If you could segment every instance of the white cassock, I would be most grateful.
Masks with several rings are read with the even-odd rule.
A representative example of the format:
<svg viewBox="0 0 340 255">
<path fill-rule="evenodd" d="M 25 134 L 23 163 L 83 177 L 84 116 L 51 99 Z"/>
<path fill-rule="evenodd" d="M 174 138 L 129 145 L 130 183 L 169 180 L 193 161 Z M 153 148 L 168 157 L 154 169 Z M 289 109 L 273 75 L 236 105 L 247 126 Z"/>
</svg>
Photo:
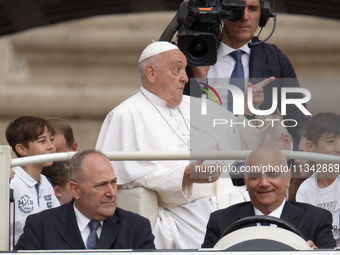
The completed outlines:
<svg viewBox="0 0 340 255">
<path fill-rule="evenodd" d="M 217 129 L 212 127 L 212 120 L 217 112 L 225 118 L 240 122 L 245 121 L 243 116 L 236 119 L 231 113 L 218 106 L 212 105 L 204 119 L 200 119 L 200 99 L 184 96 L 178 108 L 170 108 L 165 101 L 141 87 L 140 91 L 135 95 L 127 99 L 108 114 L 103 123 L 95 149 L 105 152 L 112 151 L 181 151 L 196 150 L 228 150 L 253 149 L 261 144 L 265 133 L 253 127 L 244 127 L 240 124 L 233 127 L 222 125 Z M 155 236 L 155 244 L 157 249 L 199 249 L 204 239 L 207 222 L 211 212 L 245 200 L 241 193 L 233 186 L 230 178 L 220 178 L 217 182 L 204 184 L 194 184 L 182 188 L 182 181 L 185 168 L 191 161 L 116 161 L 112 162 L 118 182 L 124 188 L 132 188 L 138 186 L 142 186 L 156 191 L 158 195 L 159 209 L 158 217 L 153 232 Z M 233 162 L 222 162 L 228 164 Z M 192 110 L 190 115 L 190 105 Z"/>
</svg>

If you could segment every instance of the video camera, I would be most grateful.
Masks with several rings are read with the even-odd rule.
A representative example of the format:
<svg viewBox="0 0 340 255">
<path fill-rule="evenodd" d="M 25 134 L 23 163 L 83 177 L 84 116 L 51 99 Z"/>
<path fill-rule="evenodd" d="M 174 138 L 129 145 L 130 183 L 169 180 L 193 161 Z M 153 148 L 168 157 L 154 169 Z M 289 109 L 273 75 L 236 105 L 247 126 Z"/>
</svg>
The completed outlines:
<svg viewBox="0 0 340 255">
<path fill-rule="evenodd" d="M 178 37 L 178 46 L 187 58 L 188 66 L 206 66 L 215 64 L 217 59 L 217 48 L 222 36 L 221 20 L 226 19 L 230 21 L 235 22 L 241 19 L 246 5 L 246 1 L 228 0 L 188 0 L 183 2 L 177 13 L 177 22 L 179 26 L 177 37 Z"/>
</svg>

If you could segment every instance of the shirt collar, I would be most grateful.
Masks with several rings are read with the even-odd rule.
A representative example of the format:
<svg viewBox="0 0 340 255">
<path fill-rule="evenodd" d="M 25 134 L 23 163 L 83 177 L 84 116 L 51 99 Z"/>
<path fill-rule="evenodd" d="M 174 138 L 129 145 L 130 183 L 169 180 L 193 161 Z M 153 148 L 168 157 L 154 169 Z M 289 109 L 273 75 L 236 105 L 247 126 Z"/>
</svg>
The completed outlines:
<svg viewBox="0 0 340 255">
<path fill-rule="evenodd" d="M 219 45 L 217 53 L 218 57 L 223 57 L 230 54 L 232 52 L 236 50 L 236 49 L 232 48 L 231 47 L 227 45 L 222 42 Z M 239 50 L 241 50 L 249 55 L 250 53 L 250 49 L 247 43 L 238 49 Z"/>
<path fill-rule="evenodd" d="M 278 207 L 270 213 L 269 212 L 268 216 L 277 217 L 275 218 L 280 218 L 286 201 L 286 198 L 285 198 L 279 207 Z M 254 211 L 256 216 L 264 215 L 263 213 L 254 206 Z"/>
<path fill-rule="evenodd" d="M 154 104 L 162 106 L 167 106 L 167 105 L 166 101 L 154 94 L 149 91 L 142 86 L 141 85 L 140 91 L 141 91 L 143 96 L 147 97 L 146 100 L 149 100 Z"/>
<path fill-rule="evenodd" d="M 30 187 L 34 187 L 37 183 L 37 181 L 32 178 L 24 169 L 18 166 L 19 167 L 15 167 L 14 170 L 16 172 L 15 176 L 19 177 L 20 179 Z M 40 176 L 38 182 L 42 183 L 41 182 L 41 178 Z"/>
<path fill-rule="evenodd" d="M 80 232 L 84 231 L 84 230 L 88 225 L 88 224 L 90 221 L 90 219 L 89 219 L 85 216 L 76 208 L 75 203 L 74 201 L 73 206 L 76 218 Z M 100 221 L 101 227 L 103 223 L 103 222 L 104 221 Z"/>
</svg>

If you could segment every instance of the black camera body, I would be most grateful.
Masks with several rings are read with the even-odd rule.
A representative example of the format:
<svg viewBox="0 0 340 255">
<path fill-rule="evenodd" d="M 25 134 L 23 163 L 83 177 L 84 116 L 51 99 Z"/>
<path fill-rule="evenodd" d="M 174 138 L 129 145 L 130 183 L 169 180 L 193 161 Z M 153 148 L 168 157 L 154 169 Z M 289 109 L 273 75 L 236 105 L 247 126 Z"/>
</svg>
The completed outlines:
<svg viewBox="0 0 340 255">
<path fill-rule="evenodd" d="M 183 3 L 177 13 L 177 22 L 180 26 L 177 36 L 178 38 L 178 46 L 179 48 L 187 58 L 188 66 L 206 66 L 215 64 L 217 59 L 217 48 L 222 36 L 221 20 L 226 19 L 230 21 L 235 22 L 241 19 L 246 5 L 246 1 L 228 0 L 203 0 L 188 0 Z"/>
</svg>

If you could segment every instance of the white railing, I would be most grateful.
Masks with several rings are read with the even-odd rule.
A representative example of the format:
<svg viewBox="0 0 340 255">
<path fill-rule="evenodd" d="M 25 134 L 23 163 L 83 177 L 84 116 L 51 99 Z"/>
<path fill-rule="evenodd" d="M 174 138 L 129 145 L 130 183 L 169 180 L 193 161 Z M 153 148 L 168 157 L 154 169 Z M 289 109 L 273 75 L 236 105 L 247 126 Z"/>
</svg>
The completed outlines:
<svg viewBox="0 0 340 255">
<path fill-rule="evenodd" d="M 12 159 L 11 148 L 8 146 L 0 146 L 0 181 L 2 182 L 0 185 L 0 201 L 1 205 L 0 216 L 0 251 L 9 251 L 9 173 L 10 167 L 27 165 L 53 161 L 69 161 L 76 152 L 71 152 L 48 154 Z M 194 152 L 183 152 L 165 151 L 159 152 L 103 152 L 111 161 L 130 160 L 146 161 L 151 160 L 244 160 L 251 151 L 242 151 Z M 287 159 L 300 159 L 328 163 L 340 163 L 340 157 L 331 155 L 313 153 L 290 151 L 282 151 Z"/>
<path fill-rule="evenodd" d="M 222 151 L 194 152 L 190 151 L 180 152 L 169 151 L 153 152 L 104 152 L 105 155 L 112 161 L 131 161 L 136 160 L 140 161 L 161 160 L 244 160 L 250 152 L 249 150 L 241 150 L 239 151 Z M 69 161 L 76 152 L 65 152 L 61 153 L 48 154 L 12 159 L 11 167 L 54 161 Z M 332 155 L 315 153 L 292 151 L 284 150 L 283 153 L 287 159 L 300 159 L 328 163 L 340 163 L 340 157 Z"/>
<path fill-rule="evenodd" d="M 0 202 L 1 206 L 0 215 L 0 251 L 8 251 L 9 249 L 9 202 L 9 177 L 11 161 L 11 147 L 7 146 L 0 146 Z"/>
</svg>

